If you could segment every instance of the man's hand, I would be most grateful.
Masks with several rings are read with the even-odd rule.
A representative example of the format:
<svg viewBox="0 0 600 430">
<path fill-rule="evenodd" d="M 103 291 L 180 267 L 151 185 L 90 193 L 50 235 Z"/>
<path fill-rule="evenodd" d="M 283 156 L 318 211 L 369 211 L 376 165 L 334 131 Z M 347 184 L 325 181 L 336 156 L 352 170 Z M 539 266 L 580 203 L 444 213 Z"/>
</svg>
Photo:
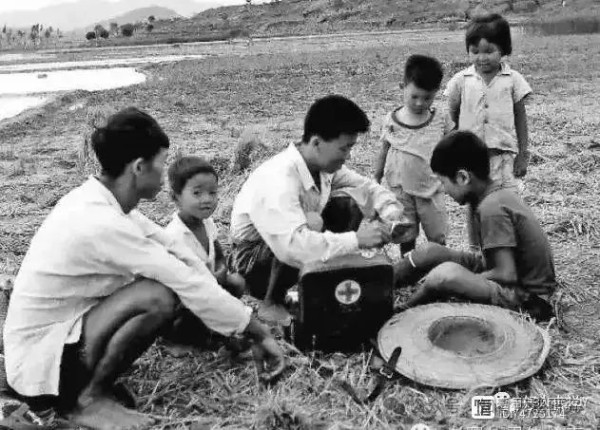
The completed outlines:
<svg viewBox="0 0 600 430">
<path fill-rule="evenodd" d="M 385 223 L 378 221 L 369 221 L 361 223 L 356 233 L 358 241 L 359 248 L 368 248 L 380 246 L 390 241 L 390 228 Z"/>
<path fill-rule="evenodd" d="M 266 326 L 265 326 L 252 317 L 245 331 L 245 333 L 253 340 L 252 351 L 259 379 L 262 382 L 267 383 L 275 379 L 282 373 L 286 366 L 285 358 L 282 351 Z"/>
<path fill-rule="evenodd" d="M 257 342 L 252 345 L 252 352 L 258 376 L 260 382 L 264 383 L 268 383 L 275 380 L 284 370 L 286 366 L 285 358 L 282 351 L 276 341 L 273 337 L 266 337 L 261 342 Z"/>
<path fill-rule="evenodd" d="M 529 161 L 529 152 L 519 152 L 516 156 L 514 162 L 514 177 L 519 178 L 523 177 L 527 174 L 527 170 Z"/>
<path fill-rule="evenodd" d="M 307 224 L 309 229 L 314 231 L 321 232 L 323 229 L 323 220 L 320 214 L 316 212 L 310 212 L 306 213 Z"/>
</svg>

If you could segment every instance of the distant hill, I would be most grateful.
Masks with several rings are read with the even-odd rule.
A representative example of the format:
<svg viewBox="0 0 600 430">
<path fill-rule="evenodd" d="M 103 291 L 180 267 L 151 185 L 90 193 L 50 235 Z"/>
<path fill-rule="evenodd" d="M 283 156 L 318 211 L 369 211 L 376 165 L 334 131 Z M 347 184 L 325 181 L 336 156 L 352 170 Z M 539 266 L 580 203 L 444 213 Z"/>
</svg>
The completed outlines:
<svg viewBox="0 0 600 430">
<path fill-rule="evenodd" d="M 80 0 L 69 3 L 62 3 L 36 10 L 24 10 L 4 13 L 0 14 L 0 25 L 6 25 L 11 28 L 28 28 L 37 23 L 67 31 L 88 26 L 94 23 L 103 22 L 133 10 L 150 7 L 161 7 L 168 8 L 183 16 L 191 16 L 208 8 L 226 4 L 232 0 L 204 0 L 200 3 L 192 0 L 123 0 L 115 2 L 104 0 Z"/>
<path fill-rule="evenodd" d="M 82 33 L 93 29 L 96 24 L 100 24 L 108 29 L 111 22 L 115 22 L 120 25 L 128 23 L 134 23 L 140 21 L 145 21 L 149 16 L 153 16 L 157 20 L 175 18 L 182 18 L 182 16 L 173 10 L 169 8 L 154 6 L 132 10 L 123 14 L 100 21 L 91 23 L 85 27 L 73 30 L 74 33 Z"/>
<path fill-rule="evenodd" d="M 149 16 L 153 16 L 157 19 L 166 19 L 170 18 L 181 17 L 181 15 L 171 9 L 165 7 L 151 6 L 152 7 L 139 8 L 118 16 L 110 18 L 108 21 L 117 22 L 119 25 L 130 22 L 134 22 L 147 19 Z"/>
<path fill-rule="evenodd" d="M 495 12 L 502 13 L 512 22 L 526 21 L 540 17 L 572 15 L 593 16 L 600 16 L 600 0 L 567 0 L 567 7 L 561 7 L 561 0 L 359 0 L 280 0 L 267 3 L 222 7 L 206 10 L 188 19 L 167 23 L 158 30 L 164 34 L 183 35 L 203 29 L 203 35 L 208 32 L 222 33 L 228 29 L 233 34 L 262 36 L 327 33 L 345 31 L 391 30 L 428 25 L 460 26 L 473 15 L 484 12 Z"/>
</svg>

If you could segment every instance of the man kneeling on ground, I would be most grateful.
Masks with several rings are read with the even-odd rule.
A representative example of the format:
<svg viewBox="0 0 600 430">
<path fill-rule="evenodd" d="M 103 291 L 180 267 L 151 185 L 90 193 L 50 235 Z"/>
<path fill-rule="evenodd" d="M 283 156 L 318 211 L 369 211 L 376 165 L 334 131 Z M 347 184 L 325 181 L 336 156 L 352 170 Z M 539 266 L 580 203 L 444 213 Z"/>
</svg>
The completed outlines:
<svg viewBox="0 0 600 430">
<path fill-rule="evenodd" d="M 547 300 L 556 287 L 555 271 L 550 244 L 536 217 L 522 199 L 512 191 L 491 181 L 488 149 L 484 142 L 469 131 L 456 131 L 444 137 L 435 148 L 431 161 L 431 168 L 440 177 L 446 192 L 459 204 L 470 204 L 473 209 L 473 228 L 481 253 L 455 251 L 437 244 L 428 244 L 408 254 L 397 266 L 398 283 L 407 284 L 426 273 L 414 295 L 403 305 L 404 309 L 454 296 L 515 310 L 524 310 L 539 320 L 548 320 L 552 314 L 552 308 Z"/>
<path fill-rule="evenodd" d="M 119 404 L 114 384 L 117 377 L 133 363 L 173 321 L 180 302 L 200 318 L 210 329 L 225 335 L 244 333 L 251 338 L 260 376 L 270 380 L 284 369 L 284 356 L 267 329 L 251 316 L 251 310 L 220 287 L 208 268 L 186 248 L 173 246 L 163 230 L 135 209 L 140 199 L 153 199 L 161 188 L 163 166 L 167 157 L 169 139 L 154 119 L 138 109 L 128 108 L 112 116 L 105 127 L 95 130 L 91 141 L 102 170 L 100 176 L 91 178 L 61 199 L 43 223 L 33 239 L 16 279 L 4 331 L 6 372 L 9 384 L 34 409 L 53 407 L 65 414 L 73 423 L 96 429 L 120 429 L 144 427 L 150 423 L 149 418 Z"/>
<path fill-rule="evenodd" d="M 309 109 L 304 121 L 304 131 L 302 139 L 265 162 L 251 173 L 235 200 L 231 217 L 231 232 L 233 241 L 232 268 L 244 276 L 250 291 L 256 297 L 265 298 L 257 314 L 263 319 L 284 324 L 290 322 L 290 315 L 283 305 L 287 290 L 297 282 L 300 267 L 310 262 L 327 260 L 356 252 L 361 248 L 379 246 L 390 241 L 392 225 L 403 220 L 403 209 L 393 193 L 384 187 L 344 166 L 357 142 L 358 135 L 367 131 L 370 125 L 366 114 L 352 101 L 342 96 L 332 95 L 317 100 Z M 361 223 L 363 216 L 372 220 Z"/>
</svg>

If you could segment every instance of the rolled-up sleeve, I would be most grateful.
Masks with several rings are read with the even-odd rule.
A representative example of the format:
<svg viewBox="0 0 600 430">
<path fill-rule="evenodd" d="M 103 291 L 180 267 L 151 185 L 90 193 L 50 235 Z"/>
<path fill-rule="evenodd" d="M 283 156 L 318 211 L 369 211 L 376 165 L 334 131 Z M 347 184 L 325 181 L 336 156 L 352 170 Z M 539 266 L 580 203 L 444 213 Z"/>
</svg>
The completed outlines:
<svg viewBox="0 0 600 430">
<path fill-rule="evenodd" d="M 87 249 L 88 258 L 98 260 L 105 265 L 111 266 L 125 275 L 131 274 L 135 277 L 143 277 L 157 281 L 173 291 L 187 308 L 200 318 L 209 328 L 226 336 L 244 331 L 250 320 L 251 309 L 220 287 L 211 272 L 199 259 L 184 251 L 188 264 L 175 256 L 169 248 L 158 242 L 147 237 L 143 227 L 119 217 L 114 219 L 109 228 L 105 228 L 106 224 L 99 225 L 98 229 L 104 229 L 100 235 L 96 232 L 90 239 Z M 101 241 L 94 238 L 103 237 Z"/>
<path fill-rule="evenodd" d="M 358 241 L 355 232 L 342 233 L 318 232 L 308 229 L 306 217 L 300 202 L 300 185 L 290 181 L 283 181 L 280 185 L 257 195 L 249 212 L 249 216 L 257 231 L 278 259 L 288 265 L 299 268 L 310 262 L 327 260 L 334 257 L 350 253 L 358 249 Z"/>
<path fill-rule="evenodd" d="M 332 184 L 332 192 L 338 190 L 342 190 L 352 196 L 365 214 L 371 215 L 372 210 L 375 210 L 381 218 L 387 221 L 399 221 L 403 215 L 403 206 L 398 202 L 394 193 L 378 183 L 351 170 L 344 166 L 333 175 Z"/>
</svg>

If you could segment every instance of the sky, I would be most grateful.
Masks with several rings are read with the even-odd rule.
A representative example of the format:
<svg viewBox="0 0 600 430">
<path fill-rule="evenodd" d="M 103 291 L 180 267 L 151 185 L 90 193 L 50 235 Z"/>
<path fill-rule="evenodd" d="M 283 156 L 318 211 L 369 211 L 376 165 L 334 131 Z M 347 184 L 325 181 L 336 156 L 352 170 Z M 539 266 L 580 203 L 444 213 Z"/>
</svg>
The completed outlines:
<svg viewBox="0 0 600 430">
<path fill-rule="evenodd" d="M 16 10 L 33 10 L 62 3 L 75 2 L 75 0 L 20 0 L 17 2 L 9 0 L 0 0 L 0 13 Z M 234 4 L 240 3 L 240 0 L 222 0 L 223 5 Z M 203 1 L 201 0 L 193 0 L 202 5 Z M 108 0 L 112 2 L 119 1 L 127 1 L 125 0 Z"/>
</svg>

